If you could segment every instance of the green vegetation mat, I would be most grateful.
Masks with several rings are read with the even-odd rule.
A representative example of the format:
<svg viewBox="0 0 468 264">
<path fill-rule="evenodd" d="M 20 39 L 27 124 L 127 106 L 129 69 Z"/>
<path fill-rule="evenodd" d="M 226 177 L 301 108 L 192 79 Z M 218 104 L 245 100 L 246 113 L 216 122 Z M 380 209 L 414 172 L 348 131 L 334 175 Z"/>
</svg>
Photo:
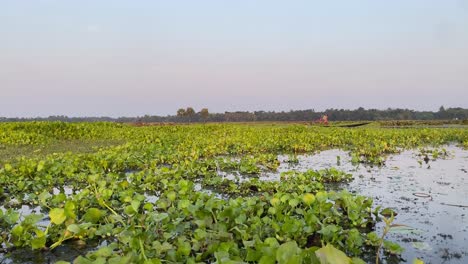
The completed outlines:
<svg viewBox="0 0 468 264">
<path fill-rule="evenodd" d="M 336 148 L 348 150 L 353 162 L 377 166 L 385 163 L 386 155 L 421 146 L 438 146 L 451 143 L 468 148 L 468 129 L 456 128 L 424 128 L 390 129 L 368 126 L 354 128 L 322 127 L 303 125 L 276 125 L 220 124 L 137 127 L 112 123 L 82 123 L 32 122 L 28 123 L 1 123 L 0 129 L 0 230 L 1 258 L 7 259 L 17 251 L 46 252 L 69 247 L 81 249 L 79 256 L 65 257 L 61 260 L 77 263 L 253 263 L 364 263 L 361 258 L 378 253 L 399 255 L 403 248 L 385 239 L 381 232 L 376 232 L 376 224 L 384 219 L 390 227 L 393 211 L 373 206 L 373 199 L 344 191 L 327 191 L 326 185 L 332 183 L 346 183 L 354 176 L 332 168 L 302 172 L 289 171 L 282 174 L 279 181 L 267 181 L 259 179 L 258 174 L 278 169 L 278 154 L 288 155 L 288 162 L 294 163 L 298 154 L 309 153 Z M 223 172 L 234 171 L 246 176 L 242 182 L 223 176 Z M 36 210 L 26 212 L 25 208 Z"/>
</svg>

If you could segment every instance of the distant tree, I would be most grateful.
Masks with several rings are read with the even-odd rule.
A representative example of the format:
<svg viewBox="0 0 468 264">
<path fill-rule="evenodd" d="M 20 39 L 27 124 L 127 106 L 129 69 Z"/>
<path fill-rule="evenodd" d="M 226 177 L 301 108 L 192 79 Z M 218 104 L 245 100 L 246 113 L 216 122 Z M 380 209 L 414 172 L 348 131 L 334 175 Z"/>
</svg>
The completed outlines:
<svg viewBox="0 0 468 264">
<path fill-rule="evenodd" d="M 437 113 L 437 117 L 440 119 L 446 119 L 448 118 L 448 114 L 446 110 L 443 105 L 441 107 L 440 105 L 439 111 Z"/>
<path fill-rule="evenodd" d="M 191 107 L 187 107 L 185 111 L 186 116 L 193 116 L 195 114 L 195 110 Z"/>
<path fill-rule="evenodd" d="M 207 120 L 209 116 L 209 112 L 207 108 L 202 108 L 204 109 L 201 109 L 199 113 L 203 121 L 206 122 L 206 120 Z"/>
<path fill-rule="evenodd" d="M 195 114 L 195 110 L 191 107 L 187 107 L 185 111 L 185 116 L 187 116 L 189 120 L 190 123 L 192 120 L 192 118 Z"/>
<path fill-rule="evenodd" d="M 182 117 L 186 116 L 186 110 L 182 108 L 181 108 L 177 110 L 177 115 L 178 117 Z"/>
<path fill-rule="evenodd" d="M 178 109 L 176 115 L 164 116 L 151 116 L 147 115 L 140 117 L 121 117 L 117 118 L 105 117 L 78 117 L 56 116 L 29 118 L 0 117 L 0 122 L 17 122 L 40 121 L 86 122 L 139 122 L 202 122 L 208 119 L 213 122 L 238 122 L 261 121 L 311 121 L 319 119 L 322 115 L 327 114 L 330 121 L 347 121 L 370 120 L 408 120 L 455 119 L 468 121 L 468 109 L 459 107 L 446 108 L 441 106 L 438 111 L 416 111 L 408 109 L 394 108 L 388 108 L 384 110 L 374 109 L 365 109 L 362 107 L 352 110 L 348 109 L 328 109 L 322 112 L 317 112 L 313 109 L 303 110 L 292 110 L 288 112 L 262 111 L 249 112 L 245 111 L 218 113 L 209 113 L 207 109 L 196 113 L 192 107 L 182 108 Z"/>
</svg>

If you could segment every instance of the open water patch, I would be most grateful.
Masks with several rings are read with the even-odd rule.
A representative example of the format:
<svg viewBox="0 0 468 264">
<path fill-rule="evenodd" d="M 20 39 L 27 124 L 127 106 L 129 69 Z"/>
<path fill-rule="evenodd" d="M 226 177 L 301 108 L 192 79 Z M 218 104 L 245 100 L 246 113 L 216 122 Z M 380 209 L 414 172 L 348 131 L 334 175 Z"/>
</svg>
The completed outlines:
<svg viewBox="0 0 468 264">
<path fill-rule="evenodd" d="M 393 223 L 405 225 L 406 229 L 396 229 L 388 235 L 387 239 L 398 243 L 406 249 L 400 258 L 388 258 L 386 263 L 412 263 L 413 259 L 420 258 L 426 263 L 468 263 L 468 172 L 468 151 L 454 146 L 446 146 L 445 148 L 449 154 L 446 158 L 435 160 L 431 159 L 426 162 L 421 162 L 419 152 L 415 150 L 407 150 L 395 155 L 390 155 L 387 159 L 384 166 L 372 166 L 356 165 L 351 162 L 351 158 L 347 152 L 335 149 L 324 151 L 314 155 L 297 156 L 298 162 L 294 164 L 282 162 L 277 172 L 263 172 L 260 178 L 264 180 L 280 180 L 280 173 L 289 170 L 301 171 L 326 169 L 332 167 L 353 174 L 354 180 L 338 187 L 348 191 L 373 198 L 375 206 L 390 207 L 398 213 Z M 377 231 L 381 233 L 383 224 L 379 224 Z M 329 185 L 328 189 L 335 189 L 337 185 Z"/>
</svg>

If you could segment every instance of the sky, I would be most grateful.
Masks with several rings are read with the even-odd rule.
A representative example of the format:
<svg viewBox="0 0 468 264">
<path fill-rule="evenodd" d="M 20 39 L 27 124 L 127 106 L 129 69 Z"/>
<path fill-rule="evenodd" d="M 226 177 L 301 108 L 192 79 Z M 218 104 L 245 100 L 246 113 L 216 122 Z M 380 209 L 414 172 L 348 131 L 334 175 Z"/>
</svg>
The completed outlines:
<svg viewBox="0 0 468 264">
<path fill-rule="evenodd" d="M 0 0 L 0 117 L 30 117 L 56 115 L 81 116 L 130 116 L 175 114 L 178 108 L 190 106 L 196 110 L 206 107 L 212 112 L 266 110 L 314 109 L 320 111 L 329 108 L 409 108 L 419 110 L 437 110 L 440 106 L 468 108 L 468 0 L 394 0 L 390 1 L 362 0 L 357 1 L 269 0 L 206 0 L 124 1 Z"/>
</svg>

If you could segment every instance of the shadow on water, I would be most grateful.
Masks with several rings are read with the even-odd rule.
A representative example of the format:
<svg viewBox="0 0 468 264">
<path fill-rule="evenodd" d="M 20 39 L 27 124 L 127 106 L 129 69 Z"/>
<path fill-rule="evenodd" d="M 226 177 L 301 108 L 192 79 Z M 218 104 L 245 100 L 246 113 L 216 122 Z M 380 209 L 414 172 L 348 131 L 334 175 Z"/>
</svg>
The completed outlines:
<svg viewBox="0 0 468 264">
<path fill-rule="evenodd" d="M 85 255 L 88 251 L 96 250 L 98 246 L 99 246 L 97 242 L 85 245 L 80 245 L 76 243 L 72 242 L 67 242 L 62 245 L 51 251 L 33 251 L 27 248 L 23 249 L 16 249 L 10 253 L 4 254 L 0 254 L 0 263 L 9 264 L 23 263 L 28 264 L 54 263 L 60 260 L 72 262 L 76 258 L 81 255 Z"/>
</svg>

